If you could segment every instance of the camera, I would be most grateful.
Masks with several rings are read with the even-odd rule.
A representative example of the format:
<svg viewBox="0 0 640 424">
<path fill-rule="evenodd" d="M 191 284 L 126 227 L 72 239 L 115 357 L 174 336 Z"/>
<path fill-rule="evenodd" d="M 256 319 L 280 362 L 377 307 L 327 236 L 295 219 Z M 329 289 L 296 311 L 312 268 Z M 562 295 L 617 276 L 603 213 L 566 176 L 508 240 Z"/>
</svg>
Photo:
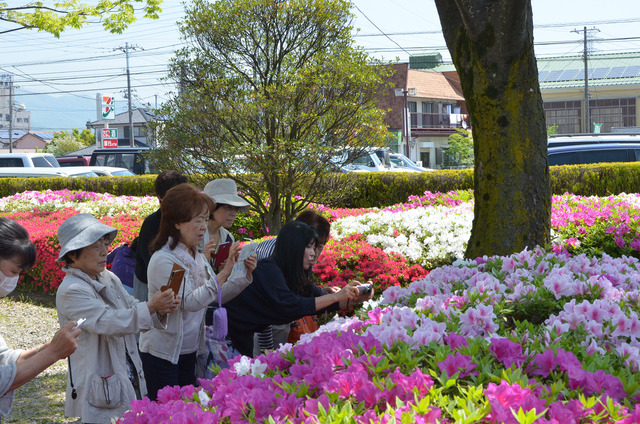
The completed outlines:
<svg viewBox="0 0 640 424">
<path fill-rule="evenodd" d="M 367 295 L 368 295 L 372 292 L 372 288 L 373 288 L 372 284 L 362 284 L 355 287 L 358 289 L 358 296 Z"/>
</svg>

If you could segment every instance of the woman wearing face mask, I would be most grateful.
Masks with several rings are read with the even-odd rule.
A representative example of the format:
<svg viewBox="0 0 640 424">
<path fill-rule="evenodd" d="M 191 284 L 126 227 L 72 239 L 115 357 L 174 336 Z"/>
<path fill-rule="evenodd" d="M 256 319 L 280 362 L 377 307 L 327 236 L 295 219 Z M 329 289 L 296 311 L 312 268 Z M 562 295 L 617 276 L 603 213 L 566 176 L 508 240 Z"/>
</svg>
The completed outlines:
<svg viewBox="0 0 640 424">
<path fill-rule="evenodd" d="M 49 342 L 27 351 L 9 349 L 0 335 L 0 416 L 7 416 L 11 409 L 14 397 L 14 390 L 28 382 L 54 363 L 69 356 L 77 347 L 78 338 L 81 333 L 81 329 L 71 330 L 76 322 L 70 322 L 61 328 Z M 33 266 L 36 259 L 36 250 L 28 235 L 26 229 L 14 221 L 4 218 L 0 218 L 0 297 L 4 297 L 13 291 L 17 284 L 20 272 Z"/>
</svg>

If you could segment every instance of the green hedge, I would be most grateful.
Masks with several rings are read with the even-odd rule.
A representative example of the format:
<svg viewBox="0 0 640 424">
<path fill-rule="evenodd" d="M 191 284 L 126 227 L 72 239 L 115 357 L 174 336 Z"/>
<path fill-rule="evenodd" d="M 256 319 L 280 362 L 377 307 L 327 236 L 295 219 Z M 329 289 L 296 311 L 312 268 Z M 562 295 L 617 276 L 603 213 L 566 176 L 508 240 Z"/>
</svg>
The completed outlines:
<svg viewBox="0 0 640 424">
<path fill-rule="evenodd" d="M 102 177 L 79 177 L 75 178 L 55 177 L 21 178 L 0 178 L 0 197 L 10 196 L 25 191 L 42 191 L 48 189 L 56 191 L 66 189 L 88 191 L 100 193 L 110 193 L 114 195 L 127 195 L 134 196 L 155 195 L 154 186 L 156 175 L 138 175 L 140 176 Z"/>
<path fill-rule="evenodd" d="M 557 194 L 572 193 L 577 195 L 594 196 L 605 196 L 623 193 L 640 193 L 640 162 L 633 162 L 629 163 L 604 163 L 585 165 L 576 165 L 554 166 L 550 167 L 550 174 L 552 193 Z"/>
<path fill-rule="evenodd" d="M 341 178 L 349 179 L 354 188 L 342 204 L 334 204 L 333 207 L 382 207 L 404 202 L 412 195 L 422 195 L 425 191 L 438 192 L 473 189 L 473 169 L 442 170 L 420 173 L 402 172 L 398 173 L 388 172 L 363 173 L 357 172 L 342 174 Z M 568 192 L 578 195 L 592 195 L 603 196 L 623 193 L 640 193 L 640 162 L 632 163 L 606 163 L 586 165 L 556 166 L 550 167 L 551 186 L 553 195 Z M 80 190 L 133 196 L 154 195 L 154 182 L 157 175 L 142 175 L 134 177 L 28 178 L 0 178 L 0 198 L 29 190 Z M 208 179 L 202 176 L 193 176 L 190 180 L 201 188 Z"/>
</svg>

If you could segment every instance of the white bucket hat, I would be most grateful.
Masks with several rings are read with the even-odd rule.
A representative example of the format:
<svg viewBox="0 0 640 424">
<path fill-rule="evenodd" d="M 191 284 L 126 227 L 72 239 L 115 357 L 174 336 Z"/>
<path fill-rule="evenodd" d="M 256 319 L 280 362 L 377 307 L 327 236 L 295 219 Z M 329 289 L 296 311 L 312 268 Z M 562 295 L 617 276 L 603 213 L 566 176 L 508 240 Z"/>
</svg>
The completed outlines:
<svg viewBox="0 0 640 424">
<path fill-rule="evenodd" d="M 249 203 L 237 194 L 237 187 L 234 180 L 222 178 L 224 179 L 217 179 L 209 182 L 204 188 L 204 193 L 211 197 L 217 204 L 225 204 L 238 207 L 240 213 L 245 213 L 249 211 L 250 207 Z"/>
<path fill-rule="evenodd" d="M 59 263 L 68 252 L 77 250 L 91 245 L 99 240 L 108 234 L 111 243 L 115 239 L 118 229 L 103 224 L 92 215 L 88 213 L 82 213 L 71 217 L 64 221 L 60 226 L 57 232 L 61 250 L 57 260 Z"/>
</svg>

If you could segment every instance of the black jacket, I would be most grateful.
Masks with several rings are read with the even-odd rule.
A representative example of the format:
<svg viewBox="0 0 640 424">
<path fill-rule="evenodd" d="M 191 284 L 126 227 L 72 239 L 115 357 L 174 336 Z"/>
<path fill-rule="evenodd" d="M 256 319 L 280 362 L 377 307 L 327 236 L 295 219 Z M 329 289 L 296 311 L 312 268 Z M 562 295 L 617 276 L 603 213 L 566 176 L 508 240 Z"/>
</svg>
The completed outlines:
<svg viewBox="0 0 640 424">
<path fill-rule="evenodd" d="M 267 258 L 258 261 L 257 267 L 253 273 L 253 282 L 236 297 L 223 305 L 227 310 L 228 317 L 229 335 L 235 348 L 244 355 L 253 356 L 253 334 L 268 325 L 286 324 L 308 315 L 313 315 L 326 311 L 337 310 L 339 306 L 337 302 L 326 308 L 316 312 L 315 298 L 327 293 L 318 286 L 313 286 L 313 297 L 304 297 L 294 294 L 287 285 L 280 269 L 273 258 Z"/>
</svg>

